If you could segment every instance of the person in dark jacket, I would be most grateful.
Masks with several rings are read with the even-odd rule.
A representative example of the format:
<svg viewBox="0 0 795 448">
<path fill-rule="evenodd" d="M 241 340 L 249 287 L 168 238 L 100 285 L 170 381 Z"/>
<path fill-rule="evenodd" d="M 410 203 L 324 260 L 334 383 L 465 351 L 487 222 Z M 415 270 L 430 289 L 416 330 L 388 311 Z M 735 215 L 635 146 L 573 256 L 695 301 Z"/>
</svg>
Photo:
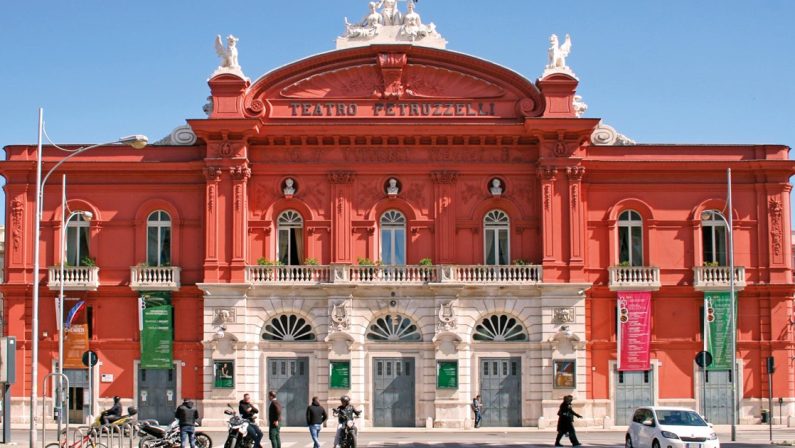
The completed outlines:
<svg viewBox="0 0 795 448">
<path fill-rule="evenodd" d="M 263 433 L 256 422 L 256 416 L 259 412 L 257 408 L 251 403 L 250 396 L 247 392 L 239 403 L 239 413 L 241 417 L 249 421 L 248 430 L 248 436 L 255 441 L 254 448 L 261 448 L 261 440 L 263 437 Z"/>
<path fill-rule="evenodd" d="M 573 446 L 579 446 L 580 444 L 577 438 L 573 423 L 573 419 L 575 416 L 582 419 L 582 416 L 576 413 L 572 408 L 573 395 L 566 395 L 563 400 L 558 411 L 557 434 L 555 442 L 555 446 L 563 446 L 560 442 L 563 436 L 567 433 Z"/>
<path fill-rule="evenodd" d="M 199 420 L 199 414 L 192 401 L 186 398 L 183 402 L 177 409 L 175 413 L 175 417 L 178 421 L 180 432 L 181 448 L 187 448 L 188 444 L 192 448 L 196 448 L 195 439 L 195 428 Z"/>
<path fill-rule="evenodd" d="M 313 443 L 313 448 L 320 448 L 319 435 L 322 425 L 327 419 L 327 412 L 320 404 L 317 397 L 313 397 L 311 404 L 306 411 L 306 415 L 307 423 Z"/>
<path fill-rule="evenodd" d="M 102 412 L 101 419 L 102 424 L 106 425 L 111 423 L 121 418 L 122 412 L 122 408 L 119 395 L 113 397 L 114 402 L 113 406 L 109 409 Z"/>
<path fill-rule="evenodd" d="M 268 409 L 269 435 L 269 438 L 272 448 L 281 448 L 280 431 L 279 421 L 282 413 L 282 406 L 277 399 L 275 391 L 270 391 L 268 395 L 271 402 Z"/>
</svg>

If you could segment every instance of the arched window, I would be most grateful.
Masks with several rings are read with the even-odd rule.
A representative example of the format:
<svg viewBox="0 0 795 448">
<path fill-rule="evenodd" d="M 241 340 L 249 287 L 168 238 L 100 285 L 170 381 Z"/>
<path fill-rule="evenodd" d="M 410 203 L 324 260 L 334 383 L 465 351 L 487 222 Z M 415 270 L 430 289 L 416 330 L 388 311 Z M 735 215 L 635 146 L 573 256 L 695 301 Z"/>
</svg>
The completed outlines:
<svg viewBox="0 0 795 448">
<path fill-rule="evenodd" d="M 90 225 L 89 221 L 85 219 L 83 215 L 79 214 L 72 219 L 68 221 L 67 227 L 66 244 L 66 263 L 72 266 L 92 265 L 93 261 L 91 258 L 89 250 L 89 235 Z"/>
<path fill-rule="evenodd" d="M 528 337 L 524 327 L 514 318 L 504 314 L 502 315 L 493 315 L 482 320 L 475 328 L 473 339 L 477 341 L 502 342 L 508 342 L 527 341 Z"/>
<path fill-rule="evenodd" d="M 303 318 L 293 314 L 288 315 L 282 315 L 274 318 L 264 325 L 262 336 L 264 340 L 289 342 L 298 341 L 302 342 L 311 341 L 315 341 L 316 337 L 310 324 Z"/>
<path fill-rule="evenodd" d="M 171 263 L 171 220 L 169 214 L 164 211 L 158 210 L 150 214 L 147 220 L 147 264 L 150 266 L 169 266 Z"/>
<path fill-rule="evenodd" d="M 485 264 L 490 265 L 505 265 L 510 264 L 509 241 L 509 235 L 510 223 L 508 215 L 500 210 L 492 210 L 485 215 L 484 220 L 484 246 Z"/>
<path fill-rule="evenodd" d="M 707 211 L 703 213 L 702 228 L 703 262 L 723 266 L 727 265 L 727 229 L 726 222 L 714 211 Z"/>
<path fill-rule="evenodd" d="M 299 265 L 303 259 L 304 248 L 303 231 L 303 220 L 300 214 L 292 210 L 288 210 L 280 214 L 278 221 L 277 259 L 284 265 Z"/>
<path fill-rule="evenodd" d="M 643 240 L 642 236 L 643 224 L 642 219 L 639 213 L 633 210 L 626 210 L 620 214 L 618 224 L 618 257 L 620 265 L 637 266 L 643 266 Z"/>
<path fill-rule="evenodd" d="M 381 230 L 381 260 L 383 264 L 390 265 L 405 265 L 406 225 L 406 221 L 405 217 L 401 212 L 394 210 L 389 210 L 382 215 L 380 220 Z"/>
<path fill-rule="evenodd" d="M 388 315 L 378 319 L 368 327 L 366 336 L 368 340 L 375 341 L 403 342 L 416 341 L 421 341 L 421 336 L 417 326 L 407 317 L 396 315 Z"/>
</svg>

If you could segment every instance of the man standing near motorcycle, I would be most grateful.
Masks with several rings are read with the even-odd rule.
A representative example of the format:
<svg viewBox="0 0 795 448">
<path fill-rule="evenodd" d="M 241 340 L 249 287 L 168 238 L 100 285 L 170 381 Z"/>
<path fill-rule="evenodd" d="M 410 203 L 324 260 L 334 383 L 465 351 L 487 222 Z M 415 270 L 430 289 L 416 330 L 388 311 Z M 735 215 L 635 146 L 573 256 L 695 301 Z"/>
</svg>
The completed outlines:
<svg viewBox="0 0 795 448">
<path fill-rule="evenodd" d="M 194 403 L 190 400 L 186 398 L 183 402 L 177 409 L 175 413 L 175 417 L 178 421 L 180 432 L 181 447 L 186 448 L 190 445 L 190 448 L 196 448 L 195 437 L 195 428 L 198 423 L 199 417 L 198 410 L 194 407 Z"/>
<path fill-rule="evenodd" d="M 275 391 L 270 391 L 268 395 L 271 402 L 268 411 L 269 433 L 269 439 L 273 448 L 281 448 L 280 431 L 279 421 L 282 413 L 282 406 L 277 399 Z"/>
<path fill-rule="evenodd" d="M 307 409 L 306 413 L 307 423 L 313 443 L 313 448 L 320 448 L 320 444 L 318 438 L 322 425 L 327 419 L 327 414 L 325 409 L 321 406 L 317 397 L 313 397 L 311 405 Z"/>
<path fill-rule="evenodd" d="M 249 421 L 250 423 L 247 430 L 249 437 L 255 441 L 254 448 L 261 448 L 261 441 L 263 434 L 256 422 L 256 415 L 259 412 L 257 408 L 252 405 L 250 398 L 250 396 L 247 392 L 239 403 L 239 408 L 238 410 L 241 417 Z"/>
<path fill-rule="evenodd" d="M 343 437 L 345 430 L 345 426 L 348 421 L 353 421 L 353 419 L 361 414 L 361 411 L 357 411 L 350 403 L 350 397 L 343 395 L 340 399 L 341 405 L 334 409 L 334 414 L 338 416 L 338 421 L 339 423 L 334 442 L 334 448 L 341 447 L 343 443 Z M 357 439 L 357 429 L 354 425 L 351 429 L 353 433 L 353 438 Z"/>
</svg>

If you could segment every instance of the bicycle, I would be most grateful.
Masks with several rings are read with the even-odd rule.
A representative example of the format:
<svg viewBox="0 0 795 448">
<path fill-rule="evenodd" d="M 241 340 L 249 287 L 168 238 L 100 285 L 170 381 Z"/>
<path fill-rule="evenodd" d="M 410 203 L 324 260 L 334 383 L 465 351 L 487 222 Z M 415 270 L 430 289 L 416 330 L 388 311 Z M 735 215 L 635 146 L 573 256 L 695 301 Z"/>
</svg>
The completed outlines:
<svg viewBox="0 0 795 448">
<path fill-rule="evenodd" d="M 107 448 L 106 445 L 98 441 L 99 435 L 96 428 L 91 428 L 88 432 L 82 435 L 79 439 L 75 440 L 72 444 L 68 444 L 68 437 L 65 429 L 62 431 L 63 435 L 63 439 L 58 442 L 52 442 L 46 445 L 45 448 Z"/>
</svg>

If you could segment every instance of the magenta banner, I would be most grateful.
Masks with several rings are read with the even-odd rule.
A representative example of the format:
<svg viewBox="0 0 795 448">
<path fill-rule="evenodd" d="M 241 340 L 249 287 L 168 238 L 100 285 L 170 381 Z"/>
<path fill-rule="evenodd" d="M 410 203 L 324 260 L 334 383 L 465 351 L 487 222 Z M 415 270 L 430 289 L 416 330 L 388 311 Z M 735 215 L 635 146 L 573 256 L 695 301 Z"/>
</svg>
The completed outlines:
<svg viewBox="0 0 795 448">
<path fill-rule="evenodd" d="M 650 369 L 651 316 L 651 292 L 618 292 L 618 371 L 644 371 Z"/>
</svg>

